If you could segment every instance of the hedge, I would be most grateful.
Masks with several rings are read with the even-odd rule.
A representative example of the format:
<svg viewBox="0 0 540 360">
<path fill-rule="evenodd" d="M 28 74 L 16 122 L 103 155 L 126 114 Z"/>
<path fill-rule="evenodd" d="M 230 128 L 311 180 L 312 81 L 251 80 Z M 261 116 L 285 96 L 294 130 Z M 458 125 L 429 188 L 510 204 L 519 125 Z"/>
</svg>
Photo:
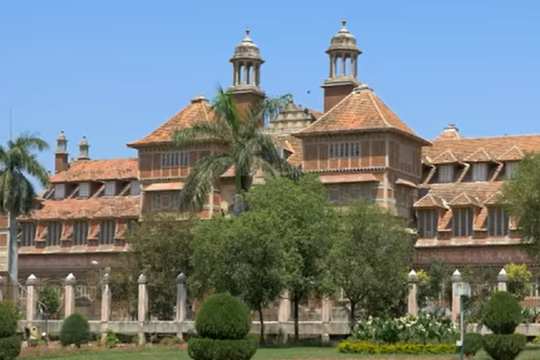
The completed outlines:
<svg viewBox="0 0 540 360">
<path fill-rule="evenodd" d="M 209 296 L 202 305 L 197 315 L 195 322 L 195 327 L 198 334 L 201 337 L 216 339 L 244 339 L 249 332 L 251 325 L 251 320 L 249 310 L 246 305 L 227 293 L 220 293 Z"/>
<path fill-rule="evenodd" d="M 198 360 L 249 360 L 255 353 L 257 349 L 257 342 L 255 338 L 249 337 L 245 339 L 227 340 L 212 339 L 206 338 L 193 337 L 188 340 L 188 353 L 191 358 Z"/>
<path fill-rule="evenodd" d="M 17 326 L 17 311 L 15 307 L 12 303 L 6 302 L 0 302 L 0 338 L 10 337 L 15 335 Z"/>
<path fill-rule="evenodd" d="M 79 347 L 83 344 L 87 343 L 91 338 L 89 328 L 89 324 L 86 318 L 80 314 L 74 313 L 65 319 L 62 325 L 60 336 L 60 341 L 63 346 L 67 346 L 73 344 Z"/>
<path fill-rule="evenodd" d="M 451 354 L 457 352 L 457 348 L 454 344 L 442 343 L 429 343 L 425 344 L 413 343 L 405 343 L 401 342 L 395 343 L 380 343 L 368 341 L 344 340 L 338 344 L 338 351 L 342 353 L 380 354 Z"/>
<path fill-rule="evenodd" d="M 17 335 L 9 337 L 0 338 L 0 360 L 12 360 L 16 358 L 19 354 L 21 350 L 21 338 Z"/>
<path fill-rule="evenodd" d="M 526 336 L 521 334 L 500 335 L 491 334 L 483 336 L 483 349 L 495 360 L 514 360 L 525 347 L 527 342 Z"/>
</svg>

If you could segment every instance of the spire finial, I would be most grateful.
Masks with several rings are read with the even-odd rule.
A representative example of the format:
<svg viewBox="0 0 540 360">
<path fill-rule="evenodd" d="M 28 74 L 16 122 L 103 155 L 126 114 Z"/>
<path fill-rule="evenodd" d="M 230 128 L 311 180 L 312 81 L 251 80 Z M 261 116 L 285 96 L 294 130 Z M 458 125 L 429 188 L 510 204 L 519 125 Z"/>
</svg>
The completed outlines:
<svg viewBox="0 0 540 360">
<path fill-rule="evenodd" d="M 248 36 L 249 37 L 250 36 L 250 32 L 251 32 L 248 26 L 245 31 L 247 37 Z"/>
<path fill-rule="evenodd" d="M 342 19 L 341 22 L 343 28 L 345 28 L 347 23 L 347 20 L 346 19 Z"/>
</svg>

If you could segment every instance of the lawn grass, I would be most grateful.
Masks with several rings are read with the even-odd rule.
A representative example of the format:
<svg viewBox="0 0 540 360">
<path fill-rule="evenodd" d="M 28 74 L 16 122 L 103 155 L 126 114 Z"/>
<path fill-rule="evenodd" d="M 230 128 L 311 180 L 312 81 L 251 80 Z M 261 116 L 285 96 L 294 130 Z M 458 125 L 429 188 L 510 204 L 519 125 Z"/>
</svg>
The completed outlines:
<svg viewBox="0 0 540 360">
<path fill-rule="evenodd" d="M 292 348 L 267 348 L 259 349 L 253 360 L 280 360 L 299 359 L 322 360 L 351 360 L 366 359 L 389 360 L 411 360 L 415 359 L 424 360 L 457 360 L 459 357 L 455 355 L 378 355 L 340 354 L 335 348 L 325 347 L 296 347 Z M 42 354 L 30 357 L 26 356 L 21 359 L 75 360 L 185 360 L 190 359 L 186 351 L 177 349 L 158 347 L 153 347 L 142 350 L 134 349 L 122 349 L 104 350 L 88 349 L 66 355 L 60 355 L 52 353 L 47 355 Z M 537 347 L 536 349 L 529 349 L 521 354 L 517 360 L 536 360 L 540 359 L 540 351 Z M 474 359 L 481 360 L 490 360 L 485 354 L 478 354 Z"/>
</svg>

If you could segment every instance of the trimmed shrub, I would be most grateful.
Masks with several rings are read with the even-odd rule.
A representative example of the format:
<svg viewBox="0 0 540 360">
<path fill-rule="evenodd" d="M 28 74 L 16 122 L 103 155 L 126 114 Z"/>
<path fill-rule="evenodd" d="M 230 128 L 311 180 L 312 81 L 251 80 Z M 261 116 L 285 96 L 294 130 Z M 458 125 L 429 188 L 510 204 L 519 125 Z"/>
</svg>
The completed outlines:
<svg viewBox="0 0 540 360">
<path fill-rule="evenodd" d="M 483 336 L 483 349 L 495 360 L 514 360 L 525 347 L 527 340 L 526 336 L 519 334 L 503 335 L 491 334 Z"/>
<path fill-rule="evenodd" d="M 104 345 L 108 348 L 112 348 L 116 347 L 116 345 L 120 343 L 120 341 L 118 337 L 113 331 L 109 330 L 108 330 L 104 339 Z"/>
<path fill-rule="evenodd" d="M 345 340 L 338 344 L 338 351 L 342 353 L 374 354 L 452 354 L 457 352 L 457 347 L 453 344 L 447 344 L 443 343 L 435 344 L 430 343 L 426 344 L 396 342 L 398 343 L 380 343 L 369 341 Z"/>
<path fill-rule="evenodd" d="M 11 360 L 16 359 L 19 354 L 21 350 L 21 338 L 15 334 L 14 336 L 8 337 L 0 338 L 0 360 Z"/>
<path fill-rule="evenodd" d="M 486 326 L 495 334 L 513 334 L 514 330 L 520 323 L 522 319 L 522 311 L 518 301 L 510 294 L 506 292 L 496 292 L 491 297 L 485 306 L 482 313 L 482 323 Z"/>
<path fill-rule="evenodd" d="M 195 326 L 198 336 L 206 338 L 217 339 L 244 339 L 250 330 L 251 322 L 249 310 L 245 304 L 228 294 L 222 293 L 209 296 L 203 304 L 196 318 Z"/>
<path fill-rule="evenodd" d="M 464 345 L 463 343 L 464 351 L 465 355 L 470 356 L 474 356 L 482 347 L 482 337 L 480 334 L 474 333 L 466 333 L 464 336 Z"/>
<path fill-rule="evenodd" d="M 89 323 L 85 317 L 79 314 L 75 313 L 66 318 L 63 323 L 60 334 L 60 341 L 63 346 L 75 345 L 79 348 L 82 344 L 87 343 L 90 339 Z"/>
<path fill-rule="evenodd" d="M 257 349 L 257 341 L 252 336 L 244 339 L 228 340 L 201 338 L 191 338 L 188 342 L 188 353 L 191 358 L 198 360 L 249 360 L 255 353 Z"/>
<path fill-rule="evenodd" d="M 0 338 L 10 337 L 16 334 L 17 324 L 17 311 L 15 307 L 12 303 L 6 302 L 0 302 Z"/>
</svg>

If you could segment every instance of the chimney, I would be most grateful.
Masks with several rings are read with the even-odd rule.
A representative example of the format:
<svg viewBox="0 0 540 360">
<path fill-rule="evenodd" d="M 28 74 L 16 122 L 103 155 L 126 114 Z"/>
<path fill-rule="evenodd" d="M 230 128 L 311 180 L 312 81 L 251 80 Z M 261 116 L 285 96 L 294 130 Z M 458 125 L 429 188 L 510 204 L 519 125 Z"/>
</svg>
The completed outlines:
<svg viewBox="0 0 540 360">
<path fill-rule="evenodd" d="M 67 140 L 65 136 L 64 131 L 61 131 L 57 139 L 57 145 L 55 153 L 55 173 L 59 173 L 59 172 L 67 170 L 69 166 L 68 157 L 67 144 Z"/>
<path fill-rule="evenodd" d="M 79 155 L 77 159 L 78 160 L 89 160 L 89 145 L 87 140 L 85 136 L 83 136 L 79 144 Z"/>
</svg>

